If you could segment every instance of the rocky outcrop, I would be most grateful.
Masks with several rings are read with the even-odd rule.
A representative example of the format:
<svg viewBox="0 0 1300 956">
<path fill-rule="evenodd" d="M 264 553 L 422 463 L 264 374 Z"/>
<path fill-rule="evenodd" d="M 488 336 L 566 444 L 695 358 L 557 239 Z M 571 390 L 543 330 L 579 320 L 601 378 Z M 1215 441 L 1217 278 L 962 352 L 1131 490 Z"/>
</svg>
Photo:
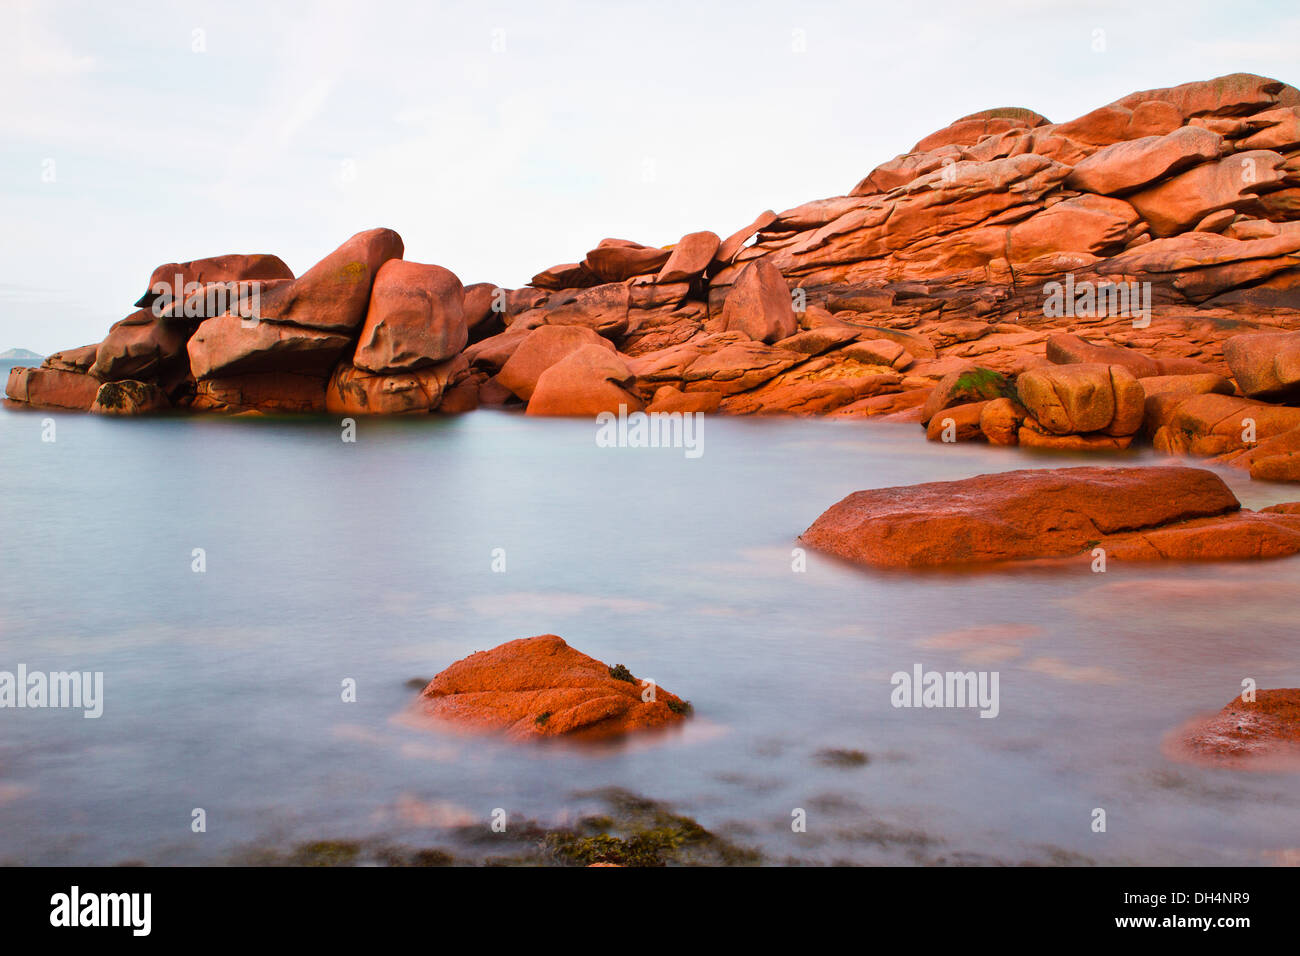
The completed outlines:
<svg viewBox="0 0 1300 956">
<path fill-rule="evenodd" d="M 458 661 L 436 676 L 422 691 L 417 705 L 422 714 L 470 730 L 498 732 L 515 741 L 560 737 L 584 739 L 605 738 L 667 727 L 686 718 L 691 705 L 649 681 L 640 680 L 620 665 L 613 668 L 568 646 L 563 639 L 554 635 L 543 635 L 509 642 Z"/>
<path fill-rule="evenodd" d="M 149 285 L 183 280 L 178 300 L 165 302 L 152 292 L 97 345 L 50 356 L 45 374 L 13 378 L 12 402 L 86 409 L 104 381 L 156 384 L 174 407 L 211 411 L 429 411 L 523 404 L 534 414 L 579 414 L 659 403 L 736 414 L 879 416 L 922 423 L 934 436 L 1061 449 L 1113 451 L 1147 439 L 1169 454 L 1221 454 L 1249 450 L 1251 438 L 1228 442 L 1203 397 L 1240 397 L 1283 409 L 1265 416 L 1280 423 L 1300 397 L 1300 370 L 1290 338 L 1300 331 L 1300 92 L 1274 79 L 1238 74 L 1129 96 L 1058 124 L 1031 110 L 1007 107 L 964 116 L 871 171 L 847 192 L 780 211 L 765 210 L 740 229 L 690 232 L 668 246 L 609 237 L 515 289 L 462 281 L 443 268 L 403 260 L 403 240 L 389 228 L 360 232 L 298 277 L 274 256 L 236 254 L 157 267 Z M 1276 462 L 1256 469 L 1271 476 L 1290 473 L 1290 464 Z"/>
<path fill-rule="evenodd" d="M 1094 560 L 1094 549 L 1102 548 L 1108 560 L 1222 560 L 1278 556 L 1300 552 L 1300 515 L 1242 511 L 1236 497 L 1213 471 L 1183 467 L 1149 468 L 1086 467 L 1006 472 L 961 480 L 855 492 L 825 512 L 801 537 L 806 544 L 852 562 L 879 568 L 916 568 L 988 564 L 1043 559 Z"/>
</svg>

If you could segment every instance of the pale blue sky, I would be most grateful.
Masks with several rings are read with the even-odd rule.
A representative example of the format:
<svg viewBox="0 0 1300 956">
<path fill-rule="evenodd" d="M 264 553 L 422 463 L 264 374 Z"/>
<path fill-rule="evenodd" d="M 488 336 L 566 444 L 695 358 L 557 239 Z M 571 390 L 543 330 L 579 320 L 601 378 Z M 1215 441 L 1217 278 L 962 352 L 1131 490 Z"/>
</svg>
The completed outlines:
<svg viewBox="0 0 1300 956">
<path fill-rule="evenodd" d="M 730 233 L 760 212 L 846 192 L 869 170 L 960 115 L 994 106 L 1025 105 L 1061 122 L 1131 92 L 1244 70 L 1300 83 L 1300 14 L 1290 2 L 818 2 L 442 2 L 5 2 L 0 58 L 3 122 L 0 165 L 0 350 L 18 345 L 44 353 L 95 341 L 130 310 L 155 264 L 232 252 L 274 252 L 300 273 L 354 232 L 382 224 L 403 234 L 409 259 L 444 264 L 466 281 L 519 285 L 545 266 L 577 259 L 606 235 L 662 245 L 698 228 Z M 206 52 L 194 52 L 195 30 L 202 30 Z M 1093 50 L 1097 30 L 1104 31 L 1104 52 Z"/>
</svg>

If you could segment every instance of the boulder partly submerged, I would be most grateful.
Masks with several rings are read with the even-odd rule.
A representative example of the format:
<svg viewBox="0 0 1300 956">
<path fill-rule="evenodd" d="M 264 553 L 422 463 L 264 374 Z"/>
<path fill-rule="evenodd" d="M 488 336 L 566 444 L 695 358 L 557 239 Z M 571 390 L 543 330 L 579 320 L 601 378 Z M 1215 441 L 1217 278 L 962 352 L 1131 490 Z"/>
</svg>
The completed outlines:
<svg viewBox="0 0 1300 956">
<path fill-rule="evenodd" d="M 690 710 L 690 704 L 647 680 L 638 679 L 620 665 L 611 667 L 568 646 L 562 638 L 548 634 L 509 642 L 462 659 L 436 676 L 420 694 L 419 709 L 427 716 L 477 730 L 503 732 L 506 737 L 517 740 L 562 737 L 586 739 L 615 737 L 634 732 L 665 727 L 684 719 Z"/>
<path fill-rule="evenodd" d="M 1300 515 L 1280 511 L 1246 512 L 1220 477 L 1205 469 L 1178 467 L 1086 467 L 1013 471 L 964 479 L 854 492 L 822 514 L 800 538 L 813 547 L 859 564 L 881 568 L 921 568 L 1078 558 L 1094 561 L 1096 548 L 1104 549 L 1107 560 L 1227 560 L 1283 556 L 1300 552 Z"/>
<path fill-rule="evenodd" d="M 1239 696 L 1217 713 L 1195 719 L 1178 730 L 1167 743 L 1166 752 L 1175 759 L 1238 769 L 1300 771 L 1300 688 L 1256 690 L 1253 700 L 1244 700 Z"/>
</svg>

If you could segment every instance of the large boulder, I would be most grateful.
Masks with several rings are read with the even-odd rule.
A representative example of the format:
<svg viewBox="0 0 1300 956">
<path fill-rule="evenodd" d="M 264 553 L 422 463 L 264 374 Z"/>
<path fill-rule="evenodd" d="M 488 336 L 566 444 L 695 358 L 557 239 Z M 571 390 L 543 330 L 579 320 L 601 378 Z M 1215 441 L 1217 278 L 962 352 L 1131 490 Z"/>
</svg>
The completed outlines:
<svg viewBox="0 0 1300 956">
<path fill-rule="evenodd" d="M 545 304 L 542 320 L 545 324 L 583 326 L 609 338 L 624 334 L 628 327 L 630 302 L 630 290 L 627 284 L 620 282 L 602 284 L 576 291 L 562 293 L 551 296 Z M 534 314 L 526 311 L 525 316 Z"/>
<path fill-rule="evenodd" d="M 187 286 L 201 286 L 213 283 L 226 283 L 248 281 L 293 280 L 294 274 L 279 257 L 267 254 L 230 254 L 185 262 L 163 264 L 153 270 L 146 292 L 135 304 L 135 308 L 150 308 L 157 304 L 160 311 L 187 295 Z"/>
<path fill-rule="evenodd" d="M 1300 428 L 1300 408 L 1278 406 L 1230 395 L 1207 393 L 1169 400 L 1155 399 L 1157 420 L 1148 424 L 1148 429 L 1155 425 L 1152 441 L 1157 450 L 1171 454 L 1189 454 L 1199 456 L 1213 456 L 1246 449 L 1252 444 Z"/>
<path fill-rule="evenodd" d="M 630 412 L 643 411 L 643 402 L 632 392 L 633 376 L 624 360 L 616 353 L 597 345 L 583 345 L 546 370 L 539 376 L 526 410 L 529 415 L 554 416 L 593 417 L 603 412 L 619 413 L 621 407 Z"/>
<path fill-rule="evenodd" d="M 715 233 L 703 231 L 688 234 L 673 248 L 669 257 L 656 277 L 657 283 L 668 283 L 685 281 L 700 276 L 710 264 L 718 250 L 721 241 Z"/>
<path fill-rule="evenodd" d="M 442 362 L 459 354 L 468 341 L 468 328 L 464 311 L 464 289 L 454 274 L 443 267 L 393 259 L 384 263 L 377 272 L 353 361 L 356 368 L 375 373 L 388 373 L 412 371 Z"/>
<path fill-rule="evenodd" d="M 955 369 L 943 376 L 935 386 L 922 406 L 921 421 L 927 423 L 942 410 L 955 406 L 1015 397 L 1015 387 L 1005 375 L 992 369 L 971 365 Z"/>
<path fill-rule="evenodd" d="M 95 400 L 89 409 L 92 413 L 123 416 L 139 415 L 163 411 L 171 407 L 166 395 L 155 383 L 127 380 L 107 382 L 98 389 Z"/>
<path fill-rule="evenodd" d="M 1153 236 L 1167 237 L 1192 228 L 1212 213 L 1226 209 L 1242 211 L 1257 202 L 1257 194 L 1280 185 L 1286 177 L 1285 158 L 1277 153 L 1261 149 L 1236 154 L 1195 167 L 1126 197 L 1148 223 Z"/>
<path fill-rule="evenodd" d="M 1047 432 L 1059 435 L 1100 432 L 1113 436 L 1123 436 L 1135 434 L 1142 425 L 1145 407 L 1145 393 L 1135 377 L 1121 365 L 1072 364 L 1041 367 L 1024 372 L 1016 381 L 1021 404 Z"/>
<path fill-rule="evenodd" d="M 1219 159 L 1224 150 L 1223 137 L 1203 128 L 1186 126 L 1162 136 L 1151 136 L 1114 144 L 1098 151 L 1074 166 L 1064 183 L 1070 188 L 1110 196 L 1120 195 L 1140 188 L 1170 175 L 1207 161 Z"/>
<path fill-rule="evenodd" d="M 670 259 L 671 250 L 649 247 L 628 240 L 606 239 L 588 253 L 582 265 L 601 282 L 622 282 L 638 275 L 657 272 Z"/>
<path fill-rule="evenodd" d="M 97 348 L 95 360 L 88 373 L 104 382 L 120 380 L 160 381 L 168 388 L 185 377 L 189 370 L 187 347 L 190 329 L 182 325 L 155 317 L 150 308 L 143 308 L 115 324 Z"/>
<path fill-rule="evenodd" d="M 689 704 L 662 688 L 636 678 L 624 666 L 611 667 L 568 646 L 560 637 L 549 634 L 512 641 L 460 660 L 436 676 L 420 694 L 419 709 L 427 716 L 469 729 L 499 732 L 511 739 L 524 740 L 554 737 L 604 738 L 673 725 L 689 714 Z"/>
<path fill-rule="evenodd" d="M 257 372 L 293 372 L 310 375 L 326 375 L 352 345 L 351 338 L 342 334 L 277 322 L 250 322 L 233 314 L 204 320 L 189 340 L 187 347 L 192 372 L 196 378 L 227 377 Z"/>
<path fill-rule="evenodd" d="M 85 411 L 93 404 L 101 384 L 99 380 L 86 374 L 58 369 L 15 367 L 10 370 L 6 386 L 6 394 L 9 399 L 36 407 Z"/>
<path fill-rule="evenodd" d="M 524 401 L 531 399 L 539 378 L 548 369 L 584 346 L 596 346 L 614 354 L 614 345 L 591 329 L 580 326 L 559 326 L 545 325 L 530 331 L 496 376 L 498 382 Z"/>
<path fill-rule="evenodd" d="M 799 329 L 788 284 L 778 269 L 767 261 L 759 260 L 744 268 L 726 295 L 722 311 L 722 326 L 724 330 L 741 332 L 756 341 L 771 343 L 793 336 Z"/>
<path fill-rule="evenodd" d="M 1089 560 L 1099 546 L 1112 558 L 1146 560 L 1169 558 L 1219 559 L 1269 556 L 1300 552 L 1300 516 L 1238 513 L 1241 504 L 1218 476 L 1207 470 L 1182 467 L 1138 468 L 1086 467 L 1019 471 L 853 493 L 821 515 L 800 538 L 810 546 L 867 566 L 914 568 L 1073 557 Z"/>
<path fill-rule="evenodd" d="M 391 229 L 378 228 L 356 234 L 294 281 L 277 285 L 260 298 L 260 319 L 331 332 L 355 333 L 365 320 L 372 285 L 379 270 L 389 260 L 402 258 L 404 248 L 401 237 Z"/>
<path fill-rule="evenodd" d="M 1249 397 L 1267 400 L 1288 400 L 1300 397 L 1300 332 L 1243 333 L 1229 338 L 1223 344 L 1224 357 L 1241 391 Z"/>
</svg>

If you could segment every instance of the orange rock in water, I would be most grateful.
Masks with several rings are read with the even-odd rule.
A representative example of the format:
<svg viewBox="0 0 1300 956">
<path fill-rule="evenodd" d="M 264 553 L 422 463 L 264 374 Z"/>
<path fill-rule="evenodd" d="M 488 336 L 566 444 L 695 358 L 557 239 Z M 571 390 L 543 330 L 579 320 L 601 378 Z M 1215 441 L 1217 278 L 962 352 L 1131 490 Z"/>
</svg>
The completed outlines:
<svg viewBox="0 0 1300 956">
<path fill-rule="evenodd" d="M 1082 467 L 1015 471 L 966 479 L 855 492 L 824 512 L 800 538 L 811 546 L 865 566 L 913 568 L 1063 558 L 1088 554 L 1099 545 L 1117 560 L 1219 560 L 1271 557 L 1300 552 L 1300 517 L 1240 511 L 1239 502 L 1219 477 L 1208 470 L 1183 467 L 1137 468 Z"/>
<path fill-rule="evenodd" d="M 1300 688 L 1256 690 L 1254 701 L 1244 701 L 1239 696 L 1216 714 L 1191 721 L 1175 734 L 1167 749 L 1170 755 L 1182 759 L 1237 767 L 1241 769 L 1300 770 Z"/>
<path fill-rule="evenodd" d="M 662 688 L 653 687 L 653 700 L 643 700 L 653 686 L 634 677 L 623 667 L 611 667 L 568 646 L 562 638 L 549 634 L 511 641 L 460 660 L 436 676 L 422 692 L 418 707 L 428 716 L 478 729 L 503 731 L 507 737 L 518 740 L 549 737 L 604 738 L 671 725 L 685 718 L 690 705 Z"/>
</svg>

